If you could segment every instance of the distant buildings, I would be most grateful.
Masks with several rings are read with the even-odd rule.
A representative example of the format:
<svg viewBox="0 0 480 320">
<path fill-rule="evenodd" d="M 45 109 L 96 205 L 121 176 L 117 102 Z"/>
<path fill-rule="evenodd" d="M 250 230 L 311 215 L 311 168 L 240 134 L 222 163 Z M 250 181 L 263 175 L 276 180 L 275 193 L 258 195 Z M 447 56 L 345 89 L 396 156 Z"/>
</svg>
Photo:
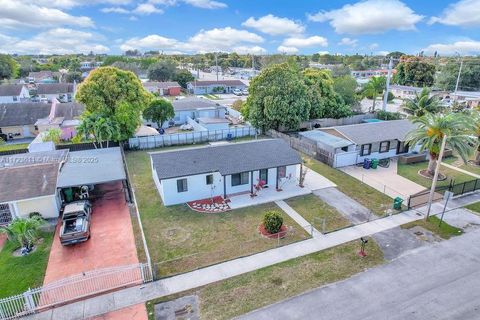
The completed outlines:
<svg viewBox="0 0 480 320">
<path fill-rule="evenodd" d="M 247 88 L 246 84 L 239 80 L 225 80 L 213 81 L 198 80 L 187 83 L 187 89 L 190 93 L 199 95 L 204 94 L 211 94 L 232 93 L 236 89 L 243 90 Z"/>
<path fill-rule="evenodd" d="M 181 86 L 176 82 L 165 82 L 151 81 L 147 81 L 149 82 L 144 82 L 142 83 L 144 88 L 151 93 L 155 93 L 159 95 L 160 96 L 176 96 L 180 95 L 181 91 Z"/>
<path fill-rule="evenodd" d="M 388 69 L 373 69 L 371 70 L 357 70 L 351 71 L 351 75 L 356 79 L 369 79 L 373 77 L 384 76 L 386 77 L 388 74 Z M 396 73 L 395 69 L 392 70 L 392 75 Z"/>
<path fill-rule="evenodd" d="M 29 100 L 30 96 L 29 91 L 25 85 L 21 84 L 6 84 L 4 85 L 0 85 L 0 103 L 17 103 Z"/>
</svg>

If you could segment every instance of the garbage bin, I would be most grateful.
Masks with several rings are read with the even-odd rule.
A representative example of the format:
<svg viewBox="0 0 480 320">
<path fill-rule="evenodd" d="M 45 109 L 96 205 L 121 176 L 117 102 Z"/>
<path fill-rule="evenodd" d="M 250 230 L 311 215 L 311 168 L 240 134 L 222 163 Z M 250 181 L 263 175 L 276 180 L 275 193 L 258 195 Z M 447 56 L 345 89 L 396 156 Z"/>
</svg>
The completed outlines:
<svg viewBox="0 0 480 320">
<path fill-rule="evenodd" d="M 394 199 L 393 208 L 397 210 L 401 210 L 402 202 L 403 204 L 403 199 L 399 197 L 397 197 Z"/>
<path fill-rule="evenodd" d="M 371 161 L 369 158 L 365 158 L 364 160 L 363 167 L 365 169 L 370 169 Z"/>
<path fill-rule="evenodd" d="M 371 162 L 370 167 L 373 169 L 377 169 L 379 161 L 379 160 L 375 158 L 376 159 L 372 159 Z"/>
<path fill-rule="evenodd" d="M 233 137 L 232 133 L 228 133 L 226 139 L 228 141 L 234 140 L 233 139 Z"/>
</svg>

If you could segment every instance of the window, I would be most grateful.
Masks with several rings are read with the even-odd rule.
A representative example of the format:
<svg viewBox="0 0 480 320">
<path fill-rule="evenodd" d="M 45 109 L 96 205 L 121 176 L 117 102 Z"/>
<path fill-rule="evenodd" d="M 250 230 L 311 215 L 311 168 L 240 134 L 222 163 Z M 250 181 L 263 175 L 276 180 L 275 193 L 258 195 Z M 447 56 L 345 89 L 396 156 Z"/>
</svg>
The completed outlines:
<svg viewBox="0 0 480 320">
<path fill-rule="evenodd" d="M 282 167 L 278 167 L 278 177 L 279 179 L 287 177 L 286 176 L 286 166 L 280 166 Z"/>
<path fill-rule="evenodd" d="M 213 174 L 209 174 L 211 175 L 207 175 L 206 178 L 206 184 L 208 185 L 212 185 L 213 183 Z"/>
<path fill-rule="evenodd" d="M 13 96 L 13 101 L 18 101 L 18 97 L 17 96 Z"/>
<path fill-rule="evenodd" d="M 249 173 L 247 172 L 242 172 L 244 173 L 232 174 L 231 177 L 231 185 L 233 186 L 244 185 L 249 183 Z"/>
<path fill-rule="evenodd" d="M 188 179 L 178 179 L 177 182 L 177 192 L 179 193 L 188 191 L 187 180 Z"/>
<path fill-rule="evenodd" d="M 382 153 L 388 152 L 390 148 L 390 141 L 382 141 L 380 144 L 379 152 Z"/>
<path fill-rule="evenodd" d="M 5 203 L 1 203 L 0 206 L 0 226 L 9 224 L 12 220 L 12 213 L 11 215 L 9 204 Z"/>
<path fill-rule="evenodd" d="M 369 144 L 365 144 L 361 146 L 361 151 L 360 155 L 363 156 L 370 155 L 371 153 L 371 146 L 373 145 Z"/>
<path fill-rule="evenodd" d="M 349 151 L 348 150 L 348 146 L 344 146 L 346 147 L 342 147 L 341 150 L 345 152 Z"/>
<path fill-rule="evenodd" d="M 268 183 L 268 169 L 261 169 L 259 173 L 259 179 L 265 181 L 263 182 Z"/>
</svg>

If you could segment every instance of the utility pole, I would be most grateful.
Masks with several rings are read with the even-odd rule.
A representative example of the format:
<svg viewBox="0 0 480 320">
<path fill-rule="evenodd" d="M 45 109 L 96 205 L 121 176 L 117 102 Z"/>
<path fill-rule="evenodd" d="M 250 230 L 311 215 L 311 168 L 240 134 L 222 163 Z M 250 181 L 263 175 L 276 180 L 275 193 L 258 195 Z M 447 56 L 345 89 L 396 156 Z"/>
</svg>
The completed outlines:
<svg viewBox="0 0 480 320">
<path fill-rule="evenodd" d="M 218 77 L 218 53 L 215 53 L 215 57 L 216 71 L 216 78 L 217 82 L 219 80 Z"/>
<path fill-rule="evenodd" d="M 427 213 L 426 214 L 425 221 L 427 221 L 429 217 L 431 209 L 433 198 L 435 191 L 437 181 L 441 163 L 443 156 L 447 139 L 447 135 L 444 135 L 443 137 L 441 146 L 437 161 L 434 175 L 433 179 L 429 196 Z"/>
<path fill-rule="evenodd" d="M 461 57 L 460 67 L 459 70 L 456 83 L 455 90 L 455 100 L 459 99 L 457 97 L 457 93 L 460 80 L 462 68 L 463 66 L 463 57 Z"/>
<path fill-rule="evenodd" d="M 384 95 L 383 104 L 383 111 L 386 111 L 387 104 L 388 100 L 388 96 L 390 84 L 390 80 L 392 71 L 393 63 L 393 57 L 390 57 L 389 63 L 388 66 L 388 72 L 386 82 L 386 87 Z"/>
<path fill-rule="evenodd" d="M 252 55 L 252 70 L 255 71 L 255 64 L 254 55 Z"/>
</svg>

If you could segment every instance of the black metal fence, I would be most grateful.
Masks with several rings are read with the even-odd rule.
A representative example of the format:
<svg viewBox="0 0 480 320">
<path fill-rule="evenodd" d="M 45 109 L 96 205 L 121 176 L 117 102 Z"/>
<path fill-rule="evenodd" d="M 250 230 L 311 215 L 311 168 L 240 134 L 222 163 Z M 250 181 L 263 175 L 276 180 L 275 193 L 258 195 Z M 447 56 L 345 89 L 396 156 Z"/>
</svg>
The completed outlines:
<svg viewBox="0 0 480 320">
<path fill-rule="evenodd" d="M 453 196 L 457 196 L 473 192 L 480 189 L 480 178 L 471 180 L 459 183 L 455 183 L 452 179 L 448 185 L 436 186 L 434 194 L 433 201 L 437 201 L 443 199 L 443 196 L 446 190 L 447 191 L 453 192 Z M 409 209 L 419 207 L 427 204 L 429 199 L 430 189 L 426 189 L 409 197 L 408 206 Z"/>
</svg>

